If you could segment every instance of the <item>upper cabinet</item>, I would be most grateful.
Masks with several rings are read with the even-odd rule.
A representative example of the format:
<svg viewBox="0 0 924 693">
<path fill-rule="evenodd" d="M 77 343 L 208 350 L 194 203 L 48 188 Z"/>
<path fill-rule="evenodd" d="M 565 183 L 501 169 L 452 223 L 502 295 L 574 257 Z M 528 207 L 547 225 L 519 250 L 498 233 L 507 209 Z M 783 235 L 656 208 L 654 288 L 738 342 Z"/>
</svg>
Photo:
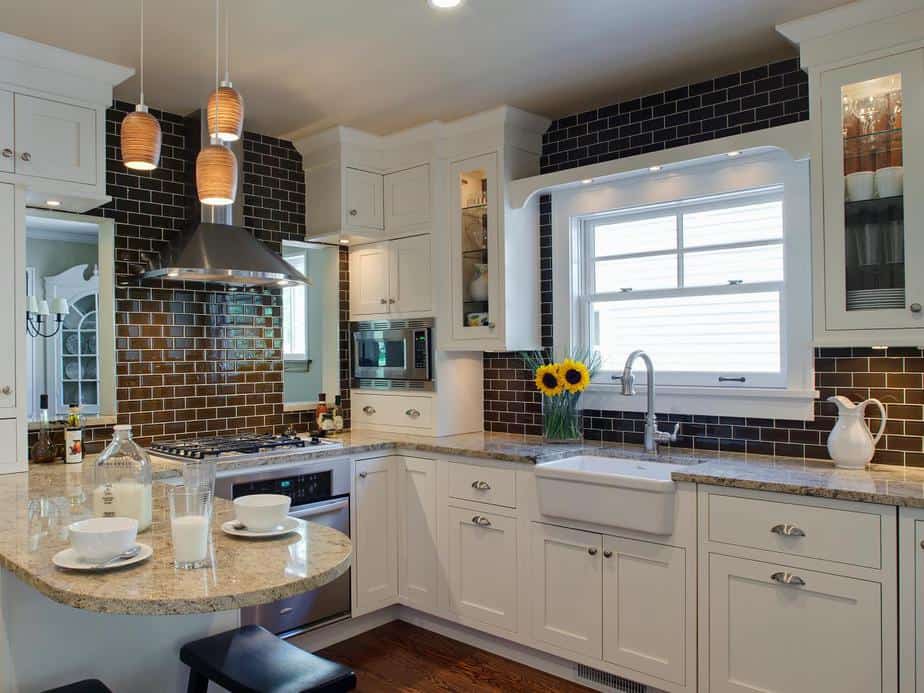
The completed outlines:
<svg viewBox="0 0 924 693">
<path fill-rule="evenodd" d="M 344 199 L 344 205 L 346 217 L 343 222 L 345 227 L 353 227 L 359 229 L 365 229 L 373 233 L 384 230 L 383 193 L 383 175 L 353 168 L 347 168 L 345 172 Z"/>
<path fill-rule="evenodd" d="M 430 167 L 426 164 L 384 175 L 384 228 L 407 231 L 418 229 L 429 230 L 431 218 Z"/>
<path fill-rule="evenodd" d="M 812 182 L 814 311 L 814 341 L 821 345 L 907 346 L 920 343 L 924 336 L 924 276 L 917 269 L 924 261 L 924 108 L 924 8 L 908 11 L 905 5 L 865 1 L 824 13 L 824 18 L 810 17 L 778 27 L 781 32 L 800 46 L 802 65 L 808 71 L 813 133 Z"/>
<path fill-rule="evenodd" d="M 24 186 L 27 205 L 46 206 L 47 200 L 57 200 L 59 209 L 82 212 L 107 203 L 105 169 L 106 109 L 112 104 L 112 88 L 134 74 L 133 70 L 31 42 L 11 35 L 0 34 L 0 181 Z"/>
<path fill-rule="evenodd" d="M 430 234 L 420 235 L 356 247 L 350 251 L 350 307 L 351 319 L 397 318 L 404 317 L 427 316 L 432 314 L 432 286 L 430 266 Z"/>
</svg>

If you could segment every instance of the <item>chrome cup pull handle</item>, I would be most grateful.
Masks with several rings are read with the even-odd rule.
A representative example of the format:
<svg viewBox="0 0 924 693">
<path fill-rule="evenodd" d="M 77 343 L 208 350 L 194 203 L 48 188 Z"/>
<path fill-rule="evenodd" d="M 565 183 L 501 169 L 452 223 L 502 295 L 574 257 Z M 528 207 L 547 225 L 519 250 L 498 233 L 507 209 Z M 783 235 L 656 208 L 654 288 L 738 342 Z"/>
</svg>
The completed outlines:
<svg viewBox="0 0 924 693">
<path fill-rule="evenodd" d="M 594 556 L 597 554 L 598 550 L 596 548 L 590 547 L 592 548 L 588 548 L 588 554 L 592 556 Z"/>
<path fill-rule="evenodd" d="M 12 158 L 14 155 L 14 151 L 10 148 L 3 148 L 1 153 L 3 158 Z"/>
<path fill-rule="evenodd" d="M 797 526 L 787 523 L 783 524 L 778 524 L 773 526 L 770 531 L 780 536 L 795 537 L 804 537 L 806 532 Z"/>
<path fill-rule="evenodd" d="M 367 472 L 363 471 L 358 474 L 359 477 L 363 479 L 367 477 Z"/>
<path fill-rule="evenodd" d="M 472 517 L 472 523 L 478 526 L 483 527 L 490 527 L 492 522 L 483 516 L 477 515 Z"/>
<path fill-rule="evenodd" d="M 27 162 L 31 161 L 32 157 L 31 153 L 27 152 L 23 152 L 20 157 L 22 161 Z"/>
<path fill-rule="evenodd" d="M 375 408 L 370 405 L 365 405 L 362 410 L 365 414 L 370 415 L 372 415 L 376 413 L 376 412 Z"/>
<path fill-rule="evenodd" d="M 471 487 L 477 490 L 490 490 L 491 486 L 485 481 L 481 480 L 477 480 L 472 482 Z"/>
<path fill-rule="evenodd" d="M 411 418 L 415 419 L 419 418 L 421 414 L 420 411 L 414 408 L 411 408 L 405 411 L 405 415 Z"/>
<path fill-rule="evenodd" d="M 796 575 L 780 571 L 782 572 L 775 572 L 770 576 L 771 580 L 783 585 L 802 586 L 806 584 L 802 578 Z"/>
</svg>

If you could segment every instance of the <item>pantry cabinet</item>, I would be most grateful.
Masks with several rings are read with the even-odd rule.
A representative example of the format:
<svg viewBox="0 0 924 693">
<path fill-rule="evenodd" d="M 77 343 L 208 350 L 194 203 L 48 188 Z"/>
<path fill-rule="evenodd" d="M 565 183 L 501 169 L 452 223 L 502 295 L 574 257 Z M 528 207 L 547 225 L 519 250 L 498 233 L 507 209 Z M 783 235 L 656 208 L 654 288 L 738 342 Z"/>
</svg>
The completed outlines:
<svg viewBox="0 0 924 693">
<path fill-rule="evenodd" d="M 399 462 L 398 483 L 398 502 L 399 512 L 398 535 L 398 592 L 401 603 L 428 610 L 436 610 L 439 573 L 437 543 L 437 465 L 436 460 L 412 457 L 402 457 Z"/>
<path fill-rule="evenodd" d="M 426 234 L 355 247 L 350 253 L 350 273 L 351 315 L 366 320 L 377 317 L 409 317 L 427 315 L 432 311 L 432 288 L 430 246 L 430 236 Z"/>
<path fill-rule="evenodd" d="M 354 496 L 355 529 L 353 536 L 355 551 L 353 564 L 355 591 L 353 615 L 357 616 L 393 604 L 398 597 L 397 538 L 398 502 L 396 477 L 401 458 L 393 456 L 375 458 L 355 461 Z"/>
<path fill-rule="evenodd" d="M 899 674 L 902 693 L 924 693 L 924 508 L 899 508 L 900 613 L 902 614 L 900 640 L 899 658 L 901 669 Z"/>
</svg>

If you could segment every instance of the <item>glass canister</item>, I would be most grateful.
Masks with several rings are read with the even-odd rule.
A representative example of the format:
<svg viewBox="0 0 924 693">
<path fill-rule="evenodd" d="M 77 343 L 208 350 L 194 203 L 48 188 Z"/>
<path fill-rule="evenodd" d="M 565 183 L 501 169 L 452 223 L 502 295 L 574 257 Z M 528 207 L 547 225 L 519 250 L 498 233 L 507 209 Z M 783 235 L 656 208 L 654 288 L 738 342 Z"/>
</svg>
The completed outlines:
<svg viewBox="0 0 924 693">
<path fill-rule="evenodd" d="M 114 438 L 98 458 L 94 470 L 94 488 L 92 496 L 93 515 L 100 517 L 130 517 L 138 520 L 140 532 L 147 529 L 152 522 L 152 470 L 150 460 L 144 449 L 133 440 L 130 425 L 115 425 Z"/>
</svg>

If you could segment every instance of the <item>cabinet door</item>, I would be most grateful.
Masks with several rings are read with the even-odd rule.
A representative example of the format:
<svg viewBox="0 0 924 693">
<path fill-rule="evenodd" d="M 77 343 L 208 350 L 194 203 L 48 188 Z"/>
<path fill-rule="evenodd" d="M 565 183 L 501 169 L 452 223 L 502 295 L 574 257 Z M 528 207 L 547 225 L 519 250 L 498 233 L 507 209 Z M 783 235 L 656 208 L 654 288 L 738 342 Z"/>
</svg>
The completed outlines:
<svg viewBox="0 0 924 693">
<path fill-rule="evenodd" d="M 354 544 L 355 552 L 353 567 L 355 572 L 357 599 L 353 609 L 354 616 L 393 604 L 397 598 L 397 513 L 395 471 L 400 458 L 391 456 L 357 461 L 355 465 L 355 508 L 356 516 Z"/>
<path fill-rule="evenodd" d="M 883 685 L 881 586 L 877 583 L 710 553 L 708 568 L 709 609 L 701 618 L 708 618 L 709 675 L 711 693 L 749 692 L 786 693 L 807 693 L 853 691 L 868 693 L 894 689 L 894 683 Z M 790 584 L 777 582 L 790 579 Z"/>
<path fill-rule="evenodd" d="M 345 176 L 345 211 L 344 226 L 382 230 L 384 222 L 383 213 L 383 175 L 368 172 L 357 169 L 347 168 Z"/>
<path fill-rule="evenodd" d="M 14 186 L 9 184 L 0 184 L 0 260 L 2 267 L 0 274 L 0 294 L 5 298 L 0 303 L 0 318 L 6 326 L 21 325 L 15 312 L 19 310 L 16 304 L 16 284 L 17 272 L 25 271 L 15 266 L 15 209 Z M 0 330 L 0 354 L 4 355 L 0 360 L 0 408 L 6 409 L 16 408 L 16 360 L 17 332 L 13 329 Z"/>
<path fill-rule="evenodd" d="M 605 536 L 603 542 L 603 658 L 612 663 L 680 684 L 684 684 L 686 618 L 685 549 L 652 543 Z"/>
<path fill-rule="evenodd" d="M 451 198 L 451 273 L 452 335 L 455 340 L 492 340 L 499 337 L 497 331 L 500 321 L 499 272 L 503 270 L 499 259 L 498 226 L 499 191 L 497 172 L 497 154 L 491 154 L 452 163 L 450 172 Z"/>
<path fill-rule="evenodd" d="M 404 313 L 426 313 L 432 310 L 432 293 L 430 235 L 423 235 L 400 239 L 389 242 L 391 255 L 390 293 L 389 298 L 391 312 Z"/>
<path fill-rule="evenodd" d="M 924 236 L 920 232 L 920 220 L 924 214 L 924 81 L 924 52 L 913 51 L 821 73 L 823 158 L 825 278 L 825 325 L 828 330 L 862 330 L 924 328 L 924 276 L 917 270 L 924 259 Z"/>
<path fill-rule="evenodd" d="M 14 95 L 16 172 L 25 175 L 92 185 L 97 183 L 97 158 L 96 112 L 91 109 L 24 95 Z"/>
<path fill-rule="evenodd" d="M 14 98 L 11 92 L 0 90 L 0 172 L 12 173 L 14 171 L 15 151 L 14 128 Z"/>
<path fill-rule="evenodd" d="M 384 229 L 390 233 L 410 228 L 417 228 L 427 225 L 430 220 L 430 186 L 429 165 L 425 164 L 413 168 L 384 175 Z"/>
<path fill-rule="evenodd" d="M 601 600 L 603 592 L 601 535 L 536 523 L 531 524 L 531 557 L 532 575 L 530 579 L 532 610 L 532 634 L 536 640 L 598 659 L 601 655 L 603 612 Z"/>
<path fill-rule="evenodd" d="M 489 513 L 449 507 L 449 585 L 451 608 L 464 619 L 512 631 L 517 629 L 517 593 L 520 588 L 517 579 L 516 520 Z"/>
<path fill-rule="evenodd" d="M 398 571 L 399 594 L 403 602 L 413 606 L 435 609 L 437 605 L 437 583 L 438 579 L 436 460 L 409 457 L 405 457 L 400 467 L 399 484 Z"/>
<path fill-rule="evenodd" d="M 388 246 L 385 242 L 378 244 L 358 247 L 350 251 L 350 313 L 357 316 L 385 314 L 389 312 L 388 298 L 390 294 L 389 286 L 390 259 Z"/>
</svg>

